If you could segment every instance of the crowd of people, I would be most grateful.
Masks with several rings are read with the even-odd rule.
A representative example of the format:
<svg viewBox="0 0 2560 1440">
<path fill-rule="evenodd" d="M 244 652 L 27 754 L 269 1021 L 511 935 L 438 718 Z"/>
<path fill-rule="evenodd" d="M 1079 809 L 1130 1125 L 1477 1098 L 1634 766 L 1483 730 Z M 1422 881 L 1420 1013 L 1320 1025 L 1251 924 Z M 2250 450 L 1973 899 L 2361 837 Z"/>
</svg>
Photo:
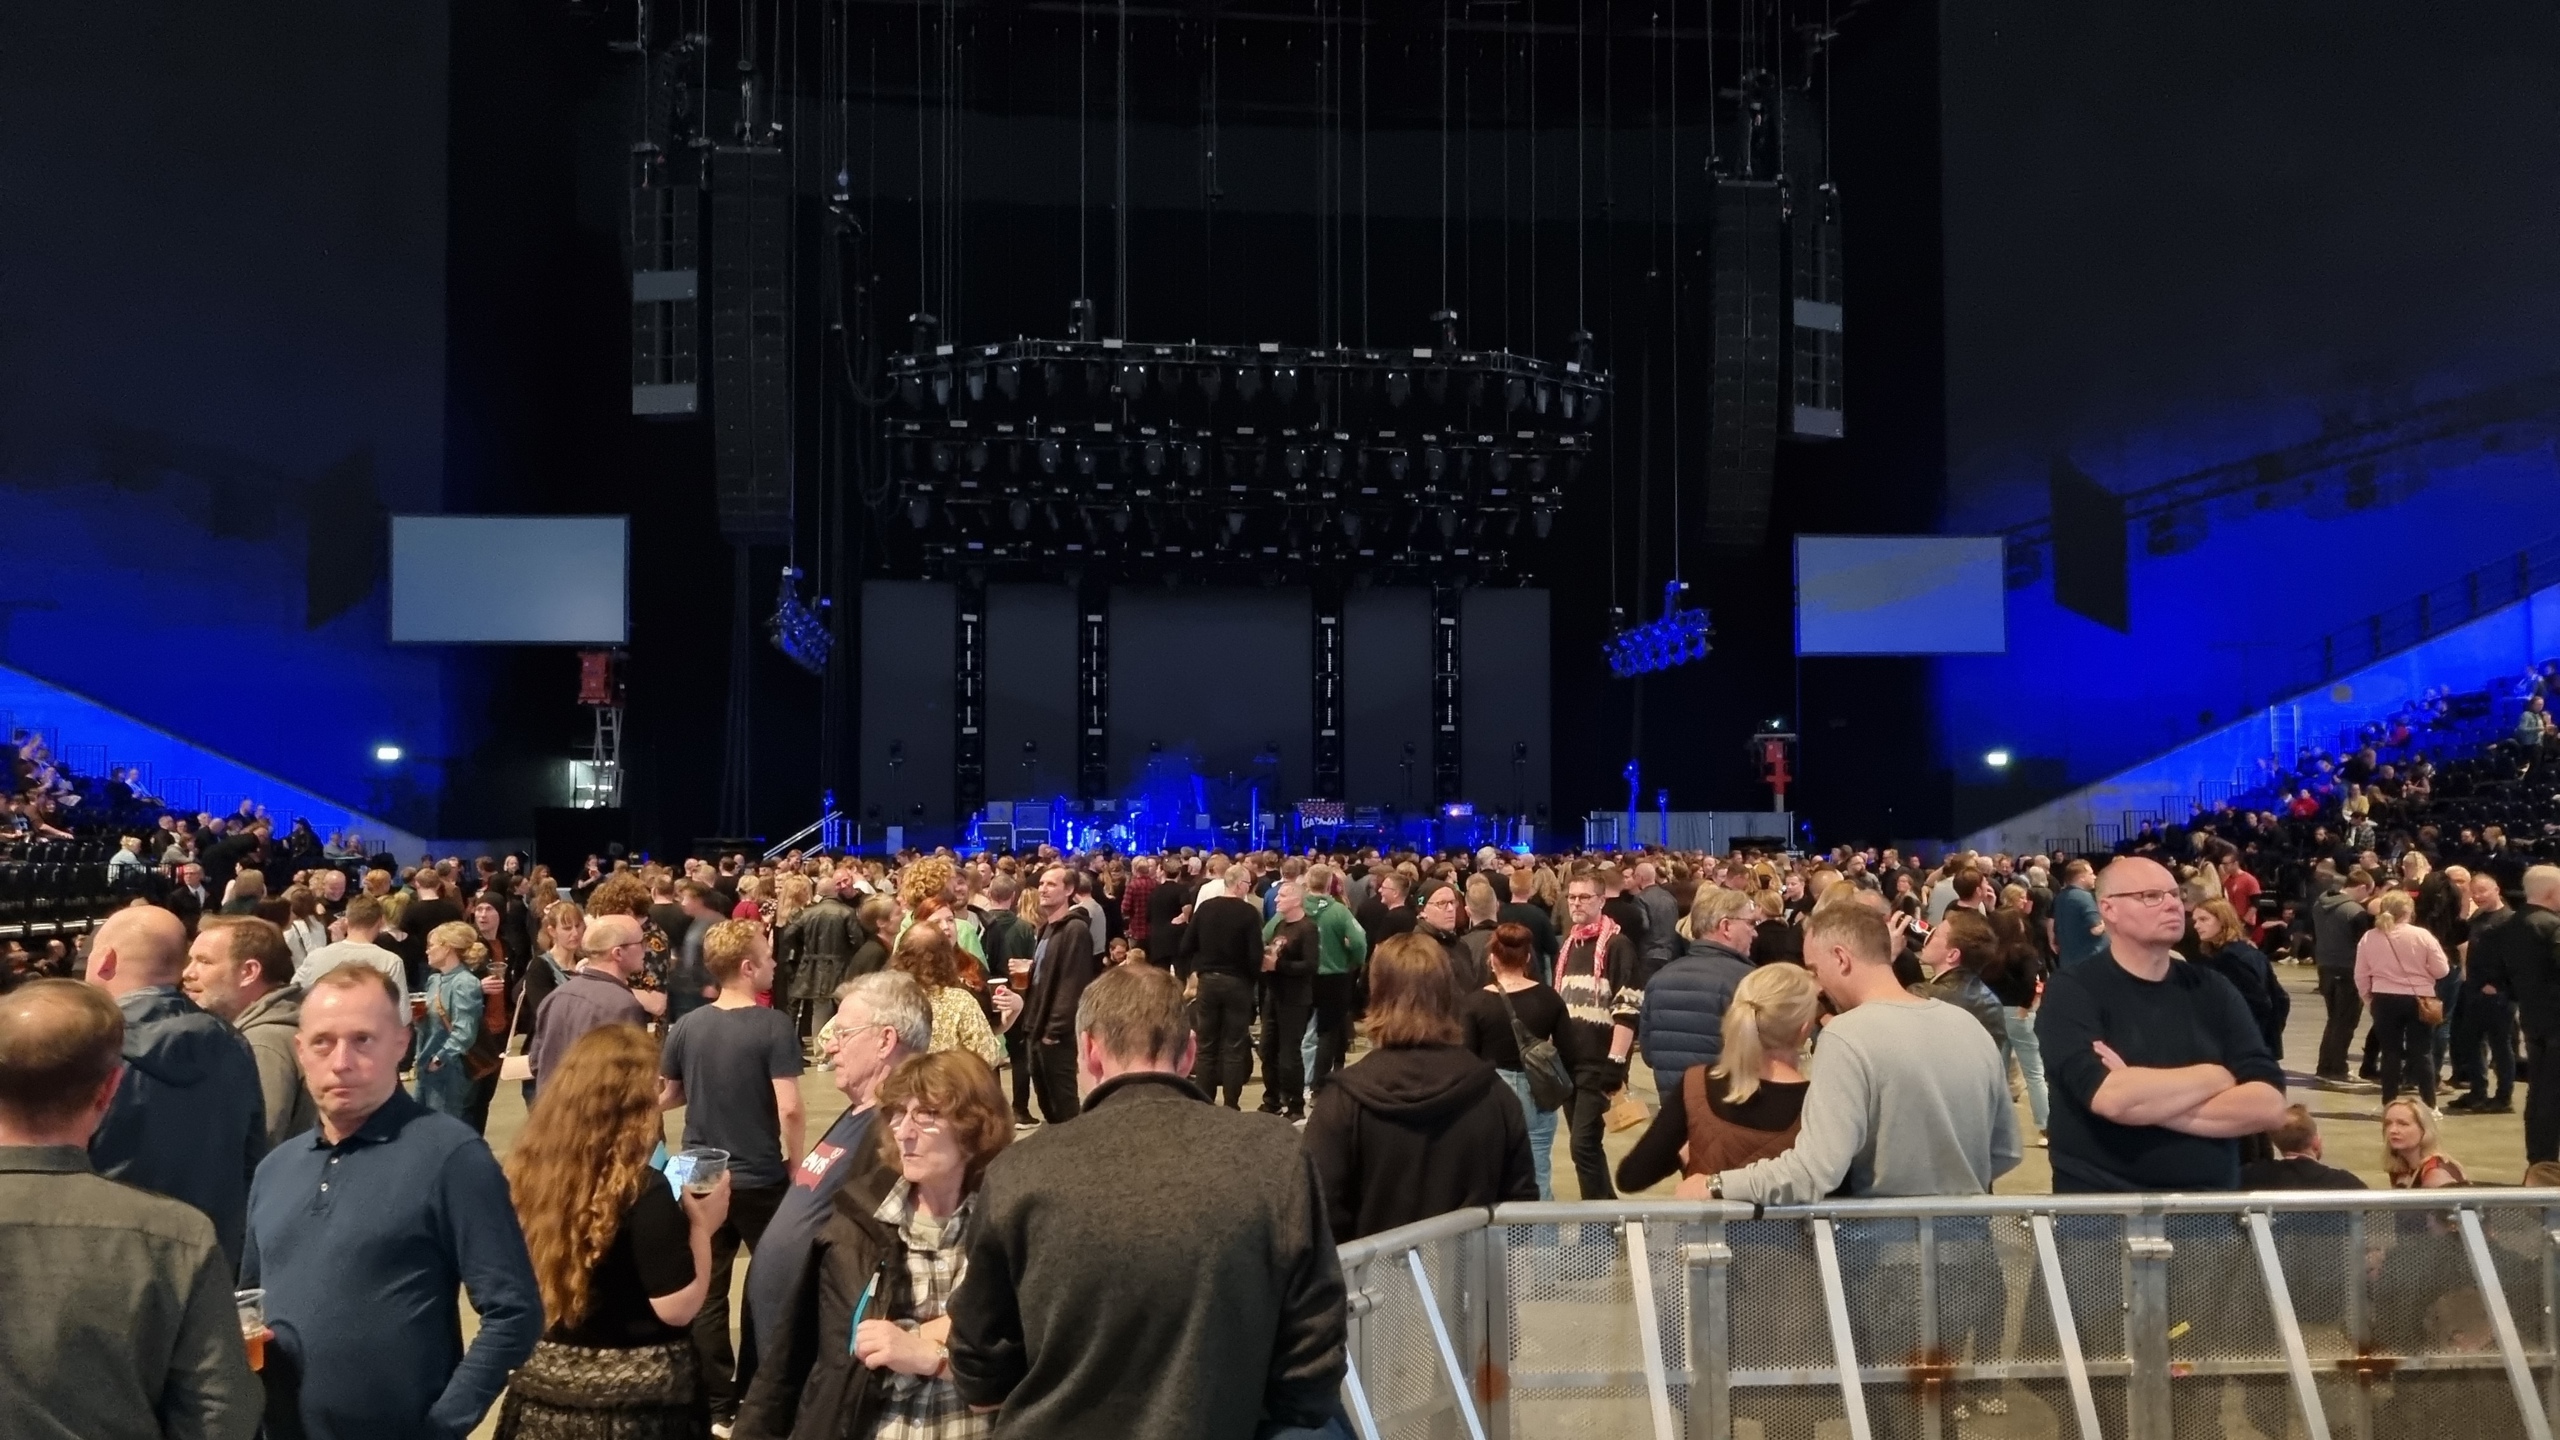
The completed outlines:
<svg viewBox="0 0 2560 1440">
<path fill-rule="evenodd" d="M 114 912 L 50 974 L 14 973 L 0 1012 L 0 1248 L 36 1303 L 0 1316 L 0 1403 L 62 1434 L 461 1436 L 496 1406 L 504 1437 L 1338 1434 L 1346 1306 L 1334 1245 L 1458 1208 L 1555 1196 L 1558 1129 L 1579 1199 L 1665 1184 L 1682 1197 L 1782 1204 L 1836 1196 L 1979 1196 L 2044 1145 L 2056 1192 L 2346 1186 L 2279 1068 L 2289 996 L 2269 957 L 2312 960 L 2330 1023 L 2315 1069 L 2338 1085 L 2363 1012 L 2392 1185 L 2467 1184 L 2434 1108 L 2445 1064 L 2480 1111 L 2510 1106 L 2516 1056 L 2560 1041 L 2560 870 L 2491 844 L 2302 856 L 2236 809 L 2093 857 L 1835 852 L 1825 855 L 1215 854 L 718 858 L 668 866 L 600 856 L 568 885 L 518 857 L 367 867 L 301 863 L 261 816 L 222 830 L 164 891 Z M 2560 1160 L 2560 1085 L 2528 1085 L 2528 1158 Z M 845 1107 L 815 1135 L 801 1087 L 816 1068 Z M 526 1109 L 503 1159 L 483 1137 L 502 1091 Z M 1603 1140 L 1643 1126 L 1613 1167 Z"/>
</svg>

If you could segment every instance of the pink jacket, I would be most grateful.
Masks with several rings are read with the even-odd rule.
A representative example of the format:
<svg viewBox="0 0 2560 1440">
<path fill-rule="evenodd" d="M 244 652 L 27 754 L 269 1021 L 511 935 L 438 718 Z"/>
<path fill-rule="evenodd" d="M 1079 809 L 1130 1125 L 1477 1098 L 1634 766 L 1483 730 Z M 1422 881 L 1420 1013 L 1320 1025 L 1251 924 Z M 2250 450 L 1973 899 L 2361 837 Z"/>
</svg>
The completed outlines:
<svg viewBox="0 0 2560 1440">
<path fill-rule="evenodd" d="M 2403 922 L 2387 932 L 2378 926 L 2361 937 L 2356 952 L 2355 981 L 2360 994 L 2368 1001 L 2376 993 L 2431 997 L 2435 992 L 2434 981 L 2448 974 L 2450 964 L 2439 942 L 2431 933 L 2414 923 Z"/>
</svg>

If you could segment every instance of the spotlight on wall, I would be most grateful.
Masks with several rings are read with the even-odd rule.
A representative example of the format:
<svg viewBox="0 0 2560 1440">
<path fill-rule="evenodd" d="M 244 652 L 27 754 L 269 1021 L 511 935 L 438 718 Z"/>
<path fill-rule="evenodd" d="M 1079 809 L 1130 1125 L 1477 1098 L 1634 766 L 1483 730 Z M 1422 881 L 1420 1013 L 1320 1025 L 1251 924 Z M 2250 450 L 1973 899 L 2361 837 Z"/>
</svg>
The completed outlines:
<svg viewBox="0 0 2560 1440">
<path fill-rule="evenodd" d="M 2011 753 L 2004 748 L 1987 751 L 1983 757 L 1984 764 L 1993 769 L 2005 769 L 2011 762 Z"/>
</svg>

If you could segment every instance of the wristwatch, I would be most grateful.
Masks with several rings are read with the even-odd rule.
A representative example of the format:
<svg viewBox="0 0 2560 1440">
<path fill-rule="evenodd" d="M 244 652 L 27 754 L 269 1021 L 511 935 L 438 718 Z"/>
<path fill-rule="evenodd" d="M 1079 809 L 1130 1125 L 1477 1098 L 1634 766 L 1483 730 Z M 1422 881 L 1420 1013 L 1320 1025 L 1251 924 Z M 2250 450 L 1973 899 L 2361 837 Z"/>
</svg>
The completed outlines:
<svg viewBox="0 0 2560 1440">
<path fill-rule="evenodd" d="M 1720 1201 L 1726 1198 L 1722 1188 L 1720 1172 L 1710 1176 L 1709 1199 Z"/>
</svg>

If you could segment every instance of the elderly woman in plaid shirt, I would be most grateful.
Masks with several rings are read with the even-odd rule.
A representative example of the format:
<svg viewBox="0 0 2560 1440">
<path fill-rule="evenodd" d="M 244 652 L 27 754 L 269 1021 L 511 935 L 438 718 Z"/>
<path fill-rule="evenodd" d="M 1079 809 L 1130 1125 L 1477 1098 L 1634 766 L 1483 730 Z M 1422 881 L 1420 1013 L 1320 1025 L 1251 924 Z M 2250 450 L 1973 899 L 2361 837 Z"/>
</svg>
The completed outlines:
<svg viewBox="0 0 2560 1440">
<path fill-rule="evenodd" d="M 847 1182 L 811 1251 L 793 1301 L 771 1341 L 758 1343 L 762 1358 L 733 1432 L 744 1440 L 971 1440 L 991 1433 L 993 1415 L 971 1413 L 950 1378 L 946 1306 L 962 1277 L 978 1187 L 988 1164 L 1012 1139 L 1013 1126 L 994 1074 L 974 1052 L 946 1051 L 910 1058 L 884 1081 L 877 1097 L 879 1164 Z"/>
</svg>

